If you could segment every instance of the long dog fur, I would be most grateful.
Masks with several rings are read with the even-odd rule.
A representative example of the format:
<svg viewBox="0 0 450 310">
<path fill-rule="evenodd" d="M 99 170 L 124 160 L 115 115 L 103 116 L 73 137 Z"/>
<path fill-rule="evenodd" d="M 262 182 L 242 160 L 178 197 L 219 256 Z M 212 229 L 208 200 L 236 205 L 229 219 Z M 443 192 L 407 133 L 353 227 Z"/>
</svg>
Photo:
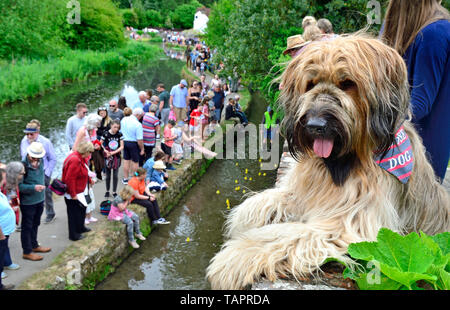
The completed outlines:
<svg viewBox="0 0 450 310">
<path fill-rule="evenodd" d="M 349 243 L 365 241 L 374 241 L 380 228 L 385 227 L 403 234 L 413 231 L 423 231 L 429 235 L 450 230 L 450 199 L 445 189 L 436 181 L 433 170 L 426 157 L 422 141 L 410 121 L 409 94 L 406 66 L 398 53 L 378 40 L 364 36 L 357 35 L 339 38 L 333 41 L 313 43 L 301 54 L 290 62 L 282 76 L 283 90 L 279 100 L 286 114 L 283 124 L 290 150 L 297 162 L 282 178 L 276 187 L 253 195 L 231 211 L 226 221 L 226 241 L 207 269 L 207 277 L 213 289 L 242 289 L 264 276 L 273 282 L 280 276 L 304 277 L 318 271 L 327 257 L 335 257 L 352 265 L 346 253 Z M 313 111 L 325 111 L 336 118 L 341 136 L 341 148 L 337 158 L 345 158 L 346 154 L 352 154 L 353 160 L 346 173 L 338 160 L 337 174 L 343 174 L 339 179 L 335 179 L 323 158 L 318 157 L 304 138 L 301 125 L 303 118 Z M 410 139 L 415 160 L 412 174 L 407 184 L 403 184 L 376 164 L 374 160 L 374 151 L 386 149 L 394 140 L 395 131 L 402 123 Z"/>
</svg>

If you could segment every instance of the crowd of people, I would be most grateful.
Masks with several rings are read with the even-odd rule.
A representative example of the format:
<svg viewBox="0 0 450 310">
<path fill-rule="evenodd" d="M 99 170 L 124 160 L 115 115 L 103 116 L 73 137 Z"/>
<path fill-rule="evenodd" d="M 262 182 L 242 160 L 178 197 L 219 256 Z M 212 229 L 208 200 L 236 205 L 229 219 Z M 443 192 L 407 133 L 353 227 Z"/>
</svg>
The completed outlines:
<svg viewBox="0 0 450 310">
<path fill-rule="evenodd" d="M 65 138 L 70 149 L 64 161 L 60 181 L 65 187 L 63 195 L 66 206 L 68 227 L 68 238 L 73 241 L 84 239 L 84 233 L 91 231 L 90 224 L 99 221 L 93 214 L 98 201 L 110 198 L 112 204 L 108 219 L 112 221 L 120 221 L 126 224 L 130 245 L 139 248 L 134 236 L 141 240 L 145 239 L 139 231 L 139 217 L 126 207 L 131 203 L 144 207 L 152 224 L 170 224 L 161 215 L 155 192 L 167 190 L 170 172 L 177 169 L 173 166 L 181 163 L 185 155 L 198 150 L 211 157 L 216 155 L 203 147 L 205 129 L 212 127 L 208 134 L 214 131 L 213 125 L 219 123 L 224 103 L 225 95 L 219 80 L 213 83 L 212 91 L 204 75 L 189 86 L 183 79 L 168 92 L 162 83 L 157 85 L 155 94 L 150 90 L 140 91 L 137 102 L 129 102 L 122 96 L 109 102 L 108 106 L 102 106 L 90 114 L 85 103 L 80 103 L 75 106 L 76 113 L 66 121 Z M 40 133 L 41 125 L 39 120 L 33 119 L 25 127 L 20 149 L 21 160 L 0 165 L 0 233 L 1 248 L 0 257 L 5 257 L 1 269 L 4 278 L 3 266 L 10 271 L 21 267 L 11 260 L 7 239 L 13 231 L 19 231 L 23 252 L 22 259 L 37 261 L 44 259 L 43 253 L 51 252 L 51 248 L 39 244 L 38 239 L 41 217 L 45 210 L 45 223 L 49 224 L 56 220 L 51 179 L 57 159 L 52 142 Z M 104 197 L 94 197 L 93 184 L 104 180 Z M 123 172 L 123 188 L 119 191 L 119 174 L 121 168 Z"/>
</svg>

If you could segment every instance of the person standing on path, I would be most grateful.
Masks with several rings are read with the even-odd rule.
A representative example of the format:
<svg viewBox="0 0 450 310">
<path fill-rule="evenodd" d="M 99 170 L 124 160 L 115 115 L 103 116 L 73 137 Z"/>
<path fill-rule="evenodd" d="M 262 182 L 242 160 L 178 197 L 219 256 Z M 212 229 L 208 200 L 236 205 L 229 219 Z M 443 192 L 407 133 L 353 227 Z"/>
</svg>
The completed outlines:
<svg viewBox="0 0 450 310">
<path fill-rule="evenodd" d="M 88 170 L 85 164 L 87 158 L 89 158 L 94 151 L 94 147 L 91 142 L 81 141 L 74 152 L 70 153 L 64 161 L 63 167 L 62 180 L 66 185 L 67 189 L 64 198 L 66 204 L 69 235 L 70 240 L 75 241 L 83 239 L 84 237 L 82 233 L 90 231 L 90 228 L 84 227 L 87 207 L 84 193 L 88 183 L 93 181 L 88 178 Z"/>
<path fill-rule="evenodd" d="M 135 105 L 129 106 L 134 110 L 135 108 L 139 108 L 143 109 L 145 105 L 149 103 L 148 96 L 147 98 L 147 93 L 144 91 L 140 91 L 138 95 L 139 99 L 138 101 L 133 104 Z"/>
<path fill-rule="evenodd" d="M 57 161 L 57 159 L 52 142 L 47 138 L 41 135 L 40 134 L 40 125 L 39 121 L 35 120 L 32 122 L 28 123 L 24 131 L 25 135 L 21 141 L 20 150 L 22 161 L 26 158 L 27 154 L 27 150 L 31 143 L 36 142 L 40 142 L 43 146 L 45 150 L 45 155 L 43 159 L 45 174 L 45 208 L 46 218 L 44 221 L 45 225 L 54 221 L 56 217 L 55 213 L 53 200 L 52 196 L 52 192 L 49 188 L 50 183 L 52 174 Z"/>
<path fill-rule="evenodd" d="M 188 83 L 183 78 L 179 84 L 172 87 L 170 94 L 170 108 L 174 110 L 177 122 L 182 125 L 186 119 L 187 113 L 187 106 L 188 88 L 187 90 Z"/>
<path fill-rule="evenodd" d="M 119 121 L 120 122 L 124 116 L 123 110 L 119 109 L 118 102 L 115 100 L 111 100 L 109 103 L 109 105 L 108 114 L 111 119 L 114 120 L 118 119 Z"/>
<path fill-rule="evenodd" d="M 9 250 L 8 245 L 9 236 L 15 231 L 15 216 L 14 212 L 10 206 L 8 200 L 4 194 L 0 192 L 0 259 L 0 275 L 3 271 L 4 267 L 4 258 L 6 254 Z M 4 169 L 0 167 L 0 188 L 5 185 L 6 177 L 6 173 Z M 0 290 L 10 290 L 14 288 L 13 284 L 5 285 L 3 284 L 0 276 Z"/>
<path fill-rule="evenodd" d="M 76 106 L 76 115 L 73 116 L 68 119 L 66 126 L 65 132 L 67 143 L 69 144 L 69 148 L 72 149 L 75 142 L 77 133 L 80 127 L 84 125 L 85 118 L 88 112 L 87 106 L 83 103 L 78 103 Z"/>
<path fill-rule="evenodd" d="M 117 119 L 112 122 L 110 130 L 103 135 L 101 139 L 102 146 L 104 150 L 105 155 L 106 177 L 105 184 L 106 188 L 105 199 L 110 197 L 109 189 L 110 191 L 111 174 L 113 178 L 113 197 L 117 197 L 117 190 L 119 170 L 121 163 L 121 152 L 124 147 L 123 135 L 119 132 L 120 126 L 120 121 Z"/>
<path fill-rule="evenodd" d="M 42 256 L 32 253 L 45 253 L 51 251 L 51 248 L 44 247 L 40 246 L 37 240 L 38 230 L 40 223 L 40 219 L 44 209 L 45 191 L 45 180 L 44 163 L 43 159 L 46 153 L 42 144 L 38 142 L 33 142 L 27 149 L 27 155 L 23 162 L 25 169 L 25 174 L 22 181 L 19 185 L 20 197 L 21 197 L 20 208 L 22 215 L 21 241 L 23 250 L 23 258 L 33 261 L 43 260 Z"/>
<path fill-rule="evenodd" d="M 160 135 L 163 135 L 162 127 L 166 125 L 167 125 L 171 108 L 170 107 L 170 95 L 165 89 L 165 85 L 161 83 L 157 85 L 157 90 L 159 94 L 160 104 L 159 109 L 161 118 L 160 119 L 161 122 L 160 126 L 161 128 Z"/>
<path fill-rule="evenodd" d="M 158 108 L 156 104 L 152 104 L 149 108 L 149 112 L 145 114 L 142 121 L 143 133 L 143 141 L 145 153 L 144 159 L 144 163 L 150 158 L 152 157 L 153 150 L 156 144 L 156 136 L 158 132 L 159 134 L 160 128 L 160 121 L 156 116 L 156 112 Z"/>
<path fill-rule="evenodd" d="M 124 165 L 124 177 L 122 181 L 123 184 L 127 184 L 131 174 L 133 176 L 139 165 L 140 159 L 142 157 L 145 155 L 145 151 L 143 141 L 143 128 L 140 120 L 145 112 L 141 108 L 137 108 L 132 111 L 127 107 L 124 112 L 125 117 L 121 120 L 121 130 L 120 130 L 123 135 L 124 141 L 124 149 L 123 153 Z"/>
<path fill-rule="evenodd" d="M 224 106 L 225 95 L 223 91 L 220 86 L 221 85 L 217 85 L 215 86 L 214 87 L 214 95 L 212 99 L 214 103 L 214 120 L 216 124 L 220 123 L 221 118 L 222 110 Z"/>
</svg>

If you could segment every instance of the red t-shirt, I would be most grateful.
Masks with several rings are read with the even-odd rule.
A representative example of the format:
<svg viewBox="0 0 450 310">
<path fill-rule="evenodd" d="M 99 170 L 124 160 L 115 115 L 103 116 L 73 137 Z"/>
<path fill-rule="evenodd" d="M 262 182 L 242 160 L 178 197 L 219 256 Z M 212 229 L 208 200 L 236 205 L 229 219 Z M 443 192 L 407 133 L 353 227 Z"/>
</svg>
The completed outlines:
<svg viewBox="0 0 450 310">
<path fill-rule="evenodd" d="M 188 123 L 192 126 L 196 126 L 200 123 L 193 117 L 200 117 L 202 115 L 201 111 L 200 111 L 197 109 L 199 108 L 195 109 L 191 112 L 190 117 L 190 123 Z"/>
</svg>

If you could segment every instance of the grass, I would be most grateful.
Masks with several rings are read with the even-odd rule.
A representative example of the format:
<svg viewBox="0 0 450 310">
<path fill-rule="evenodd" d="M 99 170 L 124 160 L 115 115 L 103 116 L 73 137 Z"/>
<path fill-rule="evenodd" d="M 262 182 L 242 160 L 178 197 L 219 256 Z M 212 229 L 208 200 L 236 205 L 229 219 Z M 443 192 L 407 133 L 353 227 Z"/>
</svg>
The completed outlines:
<svg viewBox="0 0 450 310">
<path fill-rule="evenodd" d="M 138 42 L 131 41 L 125 47 L 116 49 L 106 52 L 101 52 L 86 50 L 69 50 L 60 57 L 37 60 L 31 60 L 23 59 L 13 64 L 2 64 L 0 72 L 0 106 L 5 104 L 24 100 L 28 98 L 43 94 L 47 91 L 51 90 L 67 82 L 86 80 L 89 76 L 105 74 L 115 74 L 126 71 L 143 62 L 155 60 L 162 55 L 162 51 L 160 47 Z"/>
</svg>

